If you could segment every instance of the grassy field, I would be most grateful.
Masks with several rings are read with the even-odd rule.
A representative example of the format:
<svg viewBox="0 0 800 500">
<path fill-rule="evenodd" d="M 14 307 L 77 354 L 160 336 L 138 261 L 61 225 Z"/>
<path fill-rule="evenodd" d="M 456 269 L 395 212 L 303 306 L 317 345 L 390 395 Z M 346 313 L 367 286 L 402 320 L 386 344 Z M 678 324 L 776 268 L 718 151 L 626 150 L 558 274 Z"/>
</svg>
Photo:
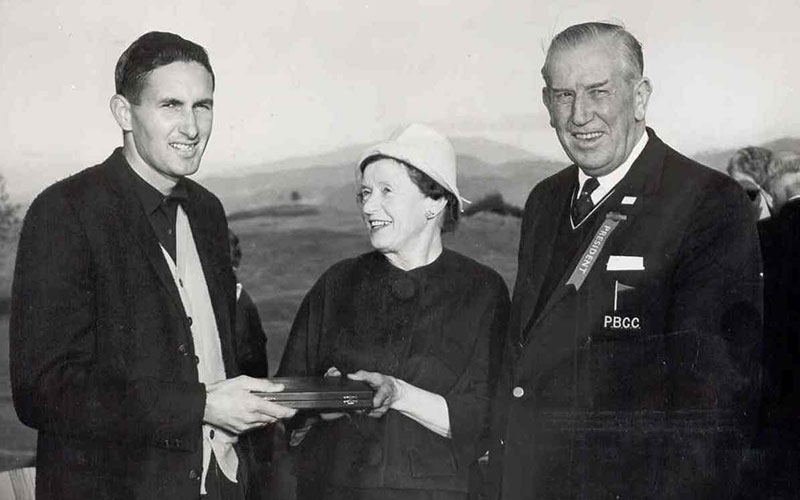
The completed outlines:
<svg viewBox="0 0 800 500">
<path fill-rule="evenodd" d="M 14 260 L 16 249 L 16 242 L 0 244 L 0 470 L 22 467 L 32 463 L 34 459 L 36 438 L 36 432 L 20 423 L 13 408 L 9 376 L 9 344 L 8 340 L 9 300 Z"/>
<path fill-rule="evenodd" d="M 281 216 L 259 216 L 235 221 L 230 224 L 240 237 L 243 255 L 239 278 L 258 306 L 264 328 L 267 333 L 270 368 L 273 373 L 277 368 L 291 323 L 304 295 L 322 273 L 335 262 L 370 250 L 366 233 L 357 214 L 325 211 L 318 214 L 291 217 Z M 467 255 L 496 269 L 511 287 L 514 279 L 519 228 L 519 219 L 486 214 L 479 214 L 463 221 L 456 232 L 445 236 L 445 245 Z M 0 471 L 31 463 L 35 452 L 35 432 L 19 423 L 12 407 L 8 368 L 8 315 L 0 311 Z M 0 295 L 7 294 L 9 273 L 3 273 Z"/>
<path fill-rule="evenodd" d="M 3 313 L 0 317 L 0 470 L 16 468 L 31 464 L 33 460 L 36 440 L 36 432 L 20 423 L 15 414 L 12 403 L 9 376 L 8 329 L 8 315 Z"/>
</svg>

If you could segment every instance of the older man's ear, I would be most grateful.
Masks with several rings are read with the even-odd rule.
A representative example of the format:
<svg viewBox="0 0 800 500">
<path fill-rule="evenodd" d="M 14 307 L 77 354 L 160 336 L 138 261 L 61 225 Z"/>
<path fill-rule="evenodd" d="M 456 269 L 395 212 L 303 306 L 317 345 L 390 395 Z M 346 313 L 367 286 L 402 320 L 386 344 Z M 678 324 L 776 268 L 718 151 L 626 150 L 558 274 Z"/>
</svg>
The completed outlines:
<svg viewBox="0 0 800 500">
<path fill-rule="evenodd" d="M 549 90 L 546 86 L 542 88 L 542 101 L 544 105 L 548 111 L 549 117 L 549 123 L 551 127 L 555 128 L 554 117 L 553 119 L 553 114 L 550 110 L 550 95 Z"/>
<path fill-rule="evenodd" d="M 635 105 L 634 116 L 637 121 L 645 121 L 646 111 L 649 101 L 650 96 L 652 93 L 652 85 L 650 81 L 647 77 L 642 77 L 636 85 L 634 90 L 635 94 Z"/>
</svg>

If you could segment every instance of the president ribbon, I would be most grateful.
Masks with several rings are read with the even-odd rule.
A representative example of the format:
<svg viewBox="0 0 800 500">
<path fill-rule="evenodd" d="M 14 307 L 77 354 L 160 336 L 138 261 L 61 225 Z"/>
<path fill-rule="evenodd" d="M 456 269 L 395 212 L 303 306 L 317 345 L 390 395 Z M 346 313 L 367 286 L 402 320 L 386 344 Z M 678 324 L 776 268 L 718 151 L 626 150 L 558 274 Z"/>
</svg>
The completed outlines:
<svg viewBox="0 0 800 500">
<path fill-rule="evenodd" d="M 592 239 L 588 247 L 578 261 L 575 268 L 565 285 L 574 285 L 577 291 L 579 290 L 595 263 L 609 237 L 617 227 L 620 221 L 624 220 L 628 217 L 617 212 L 609 212 Z"/>
</svg>

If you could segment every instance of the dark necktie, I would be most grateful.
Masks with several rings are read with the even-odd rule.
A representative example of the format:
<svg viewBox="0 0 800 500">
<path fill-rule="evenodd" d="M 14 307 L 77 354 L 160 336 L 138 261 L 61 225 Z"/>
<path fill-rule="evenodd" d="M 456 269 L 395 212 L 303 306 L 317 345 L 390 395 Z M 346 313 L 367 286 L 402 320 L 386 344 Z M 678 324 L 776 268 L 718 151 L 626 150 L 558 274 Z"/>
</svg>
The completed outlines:
<svg viewBox="0 0 800 500">
<path fill-rule="evenodd" d="M 594 203 L 592 202 L 591 195 L 599 186 L 599 181 L 594 177 L 589 177 L 584 184 L 580 194 L 574 202 L 571 208 L 571 213 L 573 225 L 577 226 L 587 217 L 594 207 Z"/>
</svg>

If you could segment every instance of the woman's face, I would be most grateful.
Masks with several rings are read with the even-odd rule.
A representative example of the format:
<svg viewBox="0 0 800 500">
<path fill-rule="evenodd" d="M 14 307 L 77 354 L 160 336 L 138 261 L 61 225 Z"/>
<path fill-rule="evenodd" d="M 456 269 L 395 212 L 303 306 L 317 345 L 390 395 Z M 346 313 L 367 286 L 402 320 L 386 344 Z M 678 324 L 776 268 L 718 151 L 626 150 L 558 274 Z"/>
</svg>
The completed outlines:
<svg viewBox="0 0 800 500">
<path fill-rule="evenodd" d="M 370 242 L 375 249 L 385 254 L 391 253 L 400 254 L 407 253 L 416 246 L 427 240 L 424 235 L 426 227 L 433 226 L 427 219 L 425 213 L 430 207 L 432 200 L 424 195 L 411 179 L 405 166 L 391 159 L 380 159 L 367 165 L 362 176 L 360 191 L 360 198 L 362 217 L 367 226 L 370 237 Z"/>
</svg>

